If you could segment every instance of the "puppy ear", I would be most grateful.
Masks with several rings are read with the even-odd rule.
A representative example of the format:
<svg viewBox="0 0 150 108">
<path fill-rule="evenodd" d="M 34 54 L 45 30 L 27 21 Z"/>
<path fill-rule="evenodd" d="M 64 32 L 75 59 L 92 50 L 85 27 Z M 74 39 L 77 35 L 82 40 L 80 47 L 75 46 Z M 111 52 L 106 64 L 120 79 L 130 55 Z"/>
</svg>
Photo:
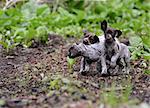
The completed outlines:
<svg viewBox="0 0 150 108">
<path fill-rule="evenodd" d="M 79 45 L 78 41 L 77 43 L 76 41 L 76 45 Z"/>
<path fill-rule="evenodd" d="M 122 32 L 120 30 L 116 30 L 115 33 L 115 35 L 117 38 L 122 35 Z"/>
<path fill-rule="evenodd" d="M 99 40 L 98 36 L 95 35 L 94 37 L 94 41 L 95 43 L 99 42 Z"/>
<path fill-rule="evenodd" d="M 107 23 L 105 19 L 102 23 L 101 21 L 101 29 L 105 32 L 107 28 Z"/>
</svg>

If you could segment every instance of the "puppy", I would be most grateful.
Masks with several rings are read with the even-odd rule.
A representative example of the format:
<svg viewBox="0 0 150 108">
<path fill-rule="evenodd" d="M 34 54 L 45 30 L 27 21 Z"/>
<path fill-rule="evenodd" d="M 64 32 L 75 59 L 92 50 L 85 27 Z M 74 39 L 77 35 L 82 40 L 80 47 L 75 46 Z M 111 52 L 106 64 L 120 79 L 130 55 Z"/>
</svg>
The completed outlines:
<svg viewBox="0 0 150 108">
<path fill-rule="evenodd" d="M 85 72 L 89 71 L 89 68 L 92 62 L 95 62 L 102 61 L 98 63 L 101 63 L 102 69 L 101 68 L 102 72 L 100 73 L 105 74 L 107 73 L 107 68 L 105 58 L 104 56 L 105 52 L 103 48 L 105 47 L 99 47 L 102 46 L 100 42 L 99 43 L 99 39 L 96 35 L 94 38 L 95 41 L 97 41 L 96 43 L 88 45 L 86 45 L 82 43 L 78 44 L 75 44 L 69 48 L 69 52 L 68 54 L 69 58 L 75 58 L 81 56 L 84 58 L 81 61 L 80 73 L 81 72 Z"/>
<path fill-rule="evenodd" d="M 121 60 L 123 59 L 125 64 L 124 64 L 125 69 L 124 71 L 128 74 L 130 70 L 130 53 L 128 48 L 125 44 L 121 43 L 117 40 L 115 39 L 117 38 L 123 33 L 119 30 L 116 30 L 112 28 L 108 27 L 107 26 L 107 22 L 104 20 L 105 21 L 101 22 L 101 29 L 103 30 L 104 34 L 104 39 L 105 37 L 104 41 L 105 51 L 106 57 L 109 61 L 110 59 L 110 65 L 112 68 L 116 66 L 116 64 L 117 60 Z"/>
<path fill-rule="evenodd" d="M 83 30 L 83 34 L 84 32 L 83 36 L 82 43 L 86 45 L 94 44 L 99 42 L 99 38 L 98 40 L 97 37 L 94 33 L 90 32 L 87 30 Z M 87 61 L 86 58 L 82 57 L 81 59 L 81 61 L 80 65 L 81 63 L 80 68 L 80 72 L 84 71 L 84 67 L 83 63 L 84 65 Z"/>
<path fill-rule="evenodd" d="M 84 35 L 83 37 L 84 37 L 82 40 L 82 42 L 86 45 L 95 44 L 93 43 L 101 42 L 101 45 L 103 45 L 99 47 L 104 47 L 105 48 L 104 44 L 105 42 L 105 38 L 103 34 L 103 36 L 99 36 L 99 40 L 98 42 L 95 38 L 96 35 L 86 30 L 83 31 Z M 101 61 L 97 62 L 97 66 L 96 67 L 99 72 L 100 72 L 103 70 L 101 69 L 102 67 L 100 62 Z M 105 56 L 103 57 L 107 60 L 106 61 L 107 67 L 110 67 L 110 60 L 111 59 L 105 58 Z M 84 57 L 82 57 L 81 61 L 81 65 L 84 60 Z M 116 39 L 115 37 L 116 41 L 118 41 L 117 37 Z M 118 61 L 117 63 L 119 63 Z M 82 65 L 81 66 L 82 68 Z"/>
</svg>

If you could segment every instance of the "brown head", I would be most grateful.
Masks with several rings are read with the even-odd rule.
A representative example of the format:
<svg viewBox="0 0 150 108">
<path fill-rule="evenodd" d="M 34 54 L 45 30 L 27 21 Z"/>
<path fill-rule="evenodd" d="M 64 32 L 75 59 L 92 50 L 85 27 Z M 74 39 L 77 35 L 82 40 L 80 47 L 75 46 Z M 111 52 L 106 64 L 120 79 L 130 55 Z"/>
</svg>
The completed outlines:
<svg viewBox="0 0 150 108">
<path fill-rule="evenodd" d="M 84 35 L 83 42 L 86 46 L 87 45 L 93 44 L 99 42 L 99 39 L 97 39 L 98 37 L 94 34 L 86 30 L 83 30 Z"/>
</svg>

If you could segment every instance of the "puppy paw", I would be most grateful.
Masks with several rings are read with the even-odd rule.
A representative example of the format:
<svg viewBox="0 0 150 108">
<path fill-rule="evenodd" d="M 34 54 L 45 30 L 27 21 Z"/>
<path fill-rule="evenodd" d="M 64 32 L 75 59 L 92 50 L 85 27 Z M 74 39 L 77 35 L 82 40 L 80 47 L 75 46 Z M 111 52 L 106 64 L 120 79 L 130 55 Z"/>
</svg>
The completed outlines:
<svg viewBox="0 0 150 108">
<path fill-rule="evenodd" d="M 80 70 L 79 73 L 82 73 L 83 71 L 84 70 Z"/>
<path fill-rule="evenodd" d="M 85 67 L 84 71 L 87 72 L 88 72 L 90 68 L 88 67 L 90 66 L 85 66 Z"/>
<path fill-rule="evenodd" d="M 107 68 L 106 68 L 102 69 L 101 75 L 102 74 L 107 74 Z"/>
</svg>

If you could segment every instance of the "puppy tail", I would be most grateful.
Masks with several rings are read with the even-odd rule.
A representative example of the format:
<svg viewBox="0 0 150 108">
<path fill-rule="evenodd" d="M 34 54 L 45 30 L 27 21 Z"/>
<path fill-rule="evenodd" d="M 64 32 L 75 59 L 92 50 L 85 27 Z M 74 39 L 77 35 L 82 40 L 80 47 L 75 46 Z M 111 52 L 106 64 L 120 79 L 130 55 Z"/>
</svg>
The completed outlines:
<svg viewBox="0 0 150 108">
<path fill-rule="evenodd" d="M 121 39 L 120 42 L 128 46 L 130 46 L 130 42 L 129 39 Z"/>
</svg>

